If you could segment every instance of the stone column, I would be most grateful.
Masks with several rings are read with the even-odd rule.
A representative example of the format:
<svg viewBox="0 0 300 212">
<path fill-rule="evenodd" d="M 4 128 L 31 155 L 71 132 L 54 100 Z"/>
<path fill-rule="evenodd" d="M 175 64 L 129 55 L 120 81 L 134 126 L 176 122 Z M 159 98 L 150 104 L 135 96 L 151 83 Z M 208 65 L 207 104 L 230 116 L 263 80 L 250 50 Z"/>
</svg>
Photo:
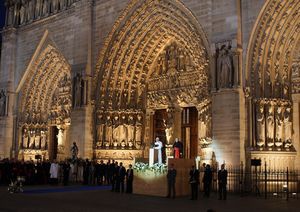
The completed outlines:
<svg viewBox="0 0 300 212">
<path fill-rule="evenodd" d="M 212 129 L 213 141 L 212 146 L 214 153 L 215 151 L 216 158 L 219 164 L 224 162 L 228 165 L 239 166 L 241 161 L 245 161 L 245 149 L 244 145 L 245 137 L 245 102 L 244 93 L 242 89 L 224 89 L 218 92 L 214 92 L 212 96 Z"/>
<path fill-rule="evenodd" d="M 6 106 L 6 112 L 5 116 L 0 117 L 0 158 L 6 157 L 10 157 L 12 148 L 14 142 L 17 142 L 18 138 L 14 139 L 14 123 L 14 118 L 15 108 L 15 98 L 16 96 L 14 92 L 14 77 L 16 62 L 16 39 L 17 37 L 16 32 L 16 28 L 8 27 L 3 31 L 2 36 L 2 46 L 0 74 L 0 89 L 5 89 L 7 97 Z"/>
<path fill-rule="evenodd" d="M 151 109 L 147 109 L 146 112 L 144 123 L 145 124 L 144 137 L 144 146 L 145 144 L 144 156 L 147 157 L 149 156 L 149 149 L 152 142 L 154 141 L 153 132 L 154 129 L 153 128 L 154 115 L 155 111 Z"/>
<path fill-rule="evenodd" d="M 300 116 L 299 118 L 300 110 L 300 94 L 292 94 L 293 108 L 292 107 L 293 113 L 293 133 L 292 137 L 293 145 L 295 148 L 297 153 L 295 163 L 295 169 L 298 170 L 300 169 Z"/>
</svg>

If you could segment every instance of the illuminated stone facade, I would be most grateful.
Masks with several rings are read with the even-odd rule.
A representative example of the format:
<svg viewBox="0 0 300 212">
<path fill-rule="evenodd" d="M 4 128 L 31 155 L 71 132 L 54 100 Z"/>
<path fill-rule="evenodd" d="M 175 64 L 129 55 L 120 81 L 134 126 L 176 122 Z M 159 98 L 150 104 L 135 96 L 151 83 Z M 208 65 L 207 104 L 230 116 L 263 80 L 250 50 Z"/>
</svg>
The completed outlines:
<svg viewBox="0 0 300 212">
<path fill-rule="evenodd" d="M 167 158 L 173 156 L 172 145 L 176 137 L 184 143 L 183 157 L 192 158 L 200 156 L 200 160 L 214 164 L 221 163 L 237 166 L 241 163 L 249 165 L 252 158 L 260 158 L 271 167 L 281 167 L 300 168 L 299 143 L 300 60 L 299 19 L 300 2 L 296 1 L 256 0 L 243 1 L 229 0 L 114 0 L 107 1 L 77 0 L 22 1 L 18 2 L 7 0 L 6 26 L 3 32 L 3 41 L 0 78 L 0 157 L 33 158 L 38 155 L 49 159 L 70 157 L 71 143 L 76 142 L 79 148 L 79 157 L 122 160 L 127 163 L 137 158 L 148 157 L 148 151 L 157 135 L 163 141 Z"/>
</svg>

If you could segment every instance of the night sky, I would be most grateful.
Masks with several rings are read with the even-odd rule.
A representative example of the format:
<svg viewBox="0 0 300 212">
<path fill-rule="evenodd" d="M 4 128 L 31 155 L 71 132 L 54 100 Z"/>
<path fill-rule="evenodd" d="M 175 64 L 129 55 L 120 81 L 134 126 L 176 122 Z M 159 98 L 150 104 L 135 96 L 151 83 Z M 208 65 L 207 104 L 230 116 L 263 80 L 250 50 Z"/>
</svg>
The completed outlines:
<svg viewBox="0 0 300 212">
<path fill-rule="evenodd" d="M 4 25 L 5 23 L 5 13 L 4 0 L 0 0 L 0 28 L 1 30 Z"/>
</svg>

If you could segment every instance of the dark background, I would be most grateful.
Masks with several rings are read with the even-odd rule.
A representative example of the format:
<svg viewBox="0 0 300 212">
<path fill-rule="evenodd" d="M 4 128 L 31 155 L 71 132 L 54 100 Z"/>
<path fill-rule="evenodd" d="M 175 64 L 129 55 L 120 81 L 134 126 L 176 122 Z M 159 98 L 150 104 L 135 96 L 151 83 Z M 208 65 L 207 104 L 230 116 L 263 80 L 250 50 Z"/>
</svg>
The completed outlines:
<svg viewBox="0 0 300 212">
<path fill-rule="evenodd" d="M 4 0 L 0 0 L 0 33 L 2 29 L 5 23 L 5 18 L 6 12 L 5 14 Z M 0 58 L 1 60 L 1 56 L 2 40 L 2 35 L 0 34 Z"/>
<path fill-rule="evenodd" d="M 0 28 L 1 30 L 4 25 L 5 23 L 5 13 L 4 0 L 0 0 Z"/>
</svg>

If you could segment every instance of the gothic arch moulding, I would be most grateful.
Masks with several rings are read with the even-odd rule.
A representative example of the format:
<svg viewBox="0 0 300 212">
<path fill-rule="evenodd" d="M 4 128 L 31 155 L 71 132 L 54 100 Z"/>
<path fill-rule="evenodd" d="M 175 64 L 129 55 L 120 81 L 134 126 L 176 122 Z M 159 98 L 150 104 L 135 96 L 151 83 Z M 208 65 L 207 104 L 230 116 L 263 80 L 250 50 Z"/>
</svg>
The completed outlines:
<svg viewBox="0 0 300 212">
<path fill-rule="evenodd" d="M 292 138 L 292 126 L 293 122 L 292 103 L 291 95 L 300 91 L 297 87 L 295 79 L 295 70 L 300 70 L 295 67 L 295 61 L 299 53 L 300 27 L 300 2 L 296 0 L 285 1 L 267 0 L 259 15 L 249 41 L 246 65 L 246 78 L 251 98 L 251 108 L 249 108 L 249 120 L 251 120 L 252 132 L 252 146 L 255 150 L 280 151 L 285 150 L 289 151 L 293 149 Z"/>
<path fill-rule="evenodd" d="M 63 117 L 69 117 L 71 102 L 71 71 L 70 66 L 58 50 L 51 45 L 48 45 L 37 58 L 28 71 L 27 78 L 21 90 L 20 118 L 21 122 L 25 124 L 47 124 L 52 119 L 53 124 L 57 124 L 61 121 L 63 122 Z M 60 108 L 62 113 L 67 113 L 65 114 L 56 114 L 57 111 L 51 111 Z M 66 122 L 70 122 L 70 120 L 64 120 Z M 61 120 L 55 120 L 60 118 Z"/>
<path fill-rule="evenodd" d="M 209 101 L 210 83 L 209 69 L 210 55 L 209 44 L 202 28 L 192 13 L 179 0 L 132 0 L 115 23 L 102 48 L 97 65 L 93 86 L 93 90 L 95 102 L 95 132 L 96 146 L 110 148 L 120 146 L 124 148 L 140 148 L 143 137 L 143 128 L 146 122 L 145 109 L 153 109 L 170 108 L 176 105 L 182 107 L 193 106 L 200 107 L 207 106 Z M 109 153 L 105 153 L 104 157 L 108 157 Z"/>
<path fill-rule="evenodd" d="M 293 60 L 293 56 L 300 37 L 300 15 L 299 11 L 300 7 L 300 2 L 296 0 L 286 1 L 269 0 L 265 4 L 259 15 L 249 41 L 249 45 L 247 54 L 246 71 L 247 84 L 250 86 L 252 96 L 259 98 L 281 98 L 288 99 L 292 91 L 290 86 L 291 80 L 291 71 Z"/>
<path fill-rule="evenodd" d="M 18 114 L 19 120 L 18 124 L 19 128 L 19 139 L 18 143 L 20 148 L 19 155 L 23 159 L 27 160 L 34 157 L 34 155 L 42 155 L 43 158 L 49 158 L 49 148 L 51 149 L 53 144 L 50 140 L 50 126 L 54 126 L 58 128 L 59 131 L 58 136 L 63 134 L 64 131 L 71 122 L 70 115 L 72 103 L 71 89 L 71 70 L 70 66 L 66 60 L 54 45 L 47 42 L 41 42 L 33 58 L 22 79 L 19 88 L 19 109 Z M 58 138 L 58 153 L 62 153 L 64 145 L 62 139 Z"/>
<path fill-rule="evenodd" d="M 134 105 L 139 105 L 139 100 L 145 89 L 147 82 L 153 71 L 154 62 L 165 47 L 174 41 L 189 55 L 194 65 L 199 72 L 203 85 L 202 98 L 207 97 L 209 90 L 209 63 L 209 45 L 204 33 L 196 19 L 193 15 L 180 1 L 162 0 L 144 0 L 142 1 L 132 0 L 116 22 L 106 40 L 100 55 L 96 69 L 96 76 L 94 82 L 94 91 L 96 104 L 96 108 L 102 110 L 107 109 L 130 108 Z M 122 107 L 121 100 L 125 98 L 121 94 L 124 89 L 127 93 L 125 103 Z"/>
</svg>

